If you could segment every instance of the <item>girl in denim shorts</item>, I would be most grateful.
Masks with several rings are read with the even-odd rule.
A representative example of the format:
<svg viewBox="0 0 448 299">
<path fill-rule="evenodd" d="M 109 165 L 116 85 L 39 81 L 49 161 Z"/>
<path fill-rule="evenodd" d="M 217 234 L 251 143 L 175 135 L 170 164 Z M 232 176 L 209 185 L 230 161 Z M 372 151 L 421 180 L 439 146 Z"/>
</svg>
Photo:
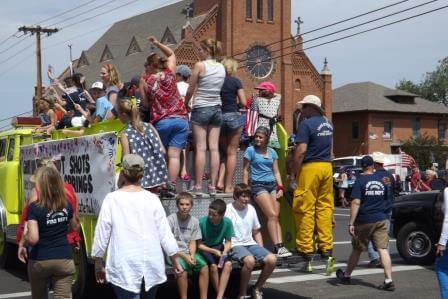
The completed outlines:
<svg viewBox="0 0 448 299">
<path fill-rule="evenodd" d="M 266 217 L 268 232 L 274 245 L 274 252 L 279 257 L 287 257 L 293 255 L 284 246 L 282 240 L 282 233 L 279 221 L 280 205 L 278 201 L 283 195 L 283 187 L 278 165 L 278 156 L 275 150 L 267 146 L 269 142 L 270 132 L 268 128 L 260 126 L 256 129 L 254 137 L 254 145 L 247 148 L 244 155 L 243 172 L 243 183 L 248 184 L 250 179 L 251 192 L 254 199 Z"/>
</svg>

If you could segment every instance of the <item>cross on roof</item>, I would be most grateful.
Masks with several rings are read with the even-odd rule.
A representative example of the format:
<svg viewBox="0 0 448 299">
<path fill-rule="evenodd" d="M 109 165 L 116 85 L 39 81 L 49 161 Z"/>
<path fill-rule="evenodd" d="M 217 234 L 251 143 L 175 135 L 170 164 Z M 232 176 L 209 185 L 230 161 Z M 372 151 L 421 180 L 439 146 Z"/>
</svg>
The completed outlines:
<svg viewBox="0 0 448 299">
<path fill-rule="evenodd" d="M 297 24 L 297 36 L 300 35 L 301 28 L 301 24 L 303 24 L 303 22 L 300 16 L 296 19 L 298 20 L 293 21 Z"/>
</svg>

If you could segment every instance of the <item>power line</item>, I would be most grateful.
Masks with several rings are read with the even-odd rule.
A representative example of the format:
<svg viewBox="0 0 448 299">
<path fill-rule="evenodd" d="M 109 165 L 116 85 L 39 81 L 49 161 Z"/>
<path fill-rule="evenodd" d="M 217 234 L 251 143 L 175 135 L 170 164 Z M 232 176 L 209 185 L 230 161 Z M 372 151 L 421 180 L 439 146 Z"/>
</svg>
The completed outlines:
<svg viewBox="0 0 448 299">
<path fill-rule="evenodd" d="M 27 45 L 27 46 L 16 52 L 12 55 L 1 61 L 0 60 L 0 65 L 1 65 L 9 61 L 21 53 L 22 53 L 27 50 L 31 48 L 30 47 L 35 43 L 33 42 Z"/>
<path fill-rule="evenodd" d="M 134 0 L 127 2 L 117 7 L 107 10 L 103 12 L 87 18 L 81 20 L 67 25 L 62 27 L 61 30 L 64 29 L 77 25 L 81 23 L 92 19 L 102 15 L 106 14 L 123 7 L 134 3 L 139 1 L 141 0 Z"/>
<path fill-rule="evenodd" d="M 303 51 L 311 49 L 332 43 L 339 41 L 359 35 L 372 31 L 389 26 L 409 20 L 428 14 L 433 13 L 440 10 L 448 8 L 448 5 L 446 5 L 441 7 L 434 9 L 421 13 L 408 17 L 395 21 L 368 29 L 355 33 L 338 38 L 330 41 L 325 42 L 305 48 L 301 51 Z M 291 51 L 291 52 L 284 54 L 260 61 L 259 63 L 266 62 L 279 58 L 289 55 L 293 54 L 295 51 Z M 238 67 L 240 68 L 238 69 L 247 67 L 247 65 L 245 65 Z"/>
<path fill-rule="evenodd" d="M 118 1 L 116 0 L 111 0 L 107 2 L 106 2 L 92 8 L 81 12 L 75 15 L 69 17 L 68 19 L 54 23 L 48 26 L 51 27 L 66 22 L 82 15 L 98 9 L 104 7 L 104 6 L 113 2 Z M 91 2 L 93 2 L 92 0 Z"/>
<path fill-rule="evenodd" d="M 34 24 L 35 25 L 41 24 L 48 21 L 53 19 L 64 15 L 75 10 L 84 6 L 90 5 L 89 4 L 98 1 L 96 0 L 92 0 L 87 2 L 86 2 L 70 9 L 68 9 L 58 14 L 40 21 Z M 51 25 L 47 27 L 54 26 L 52 25 Z"/>
<path fill-rule="evenodd" d="M 25 34 L 21 36 L 21 40 L 20 38 L 16 43 L 14 43 L 7 48 L 1 51 L 0 54 L 2 54 L 13 48 L 24 41 L 25 39 L 26 41 L 25 35 Z"/>
<path fill-rule="evenodd" d="M 369 11 L 358 15 L 341 20 L 333 23 L 316 28 L 298 35 L 293 36 L 295 37 L 302 36 L 310 33 L 318 31 L 324 29 L 350 21 L 376 12 L 401 4 L 405 2 L 408 2 L 410 0 L 403 0 L 398 2 Z M 289 40 L 291 38 L 288 38 L 281 40 L 267 44 L 266 47 Z M 242 55 L 247 53 L 247 49 L 246 51 L 242 52 L 232 55 L 232 57 Z"/>
<path fill-rule="evenodd" d="M 17 30 L 15 33 L 9 36 L 5 39 L 0 42 L 0 46 L 2 45 L 11 39 L 12 38 L 17 36 L 15 36 L 18 32 Z"/>
<path fill-rule="evenodd" d="M 17 63 L 12 65 L 11 67 L 5 70 L 0 73 L 0 78 L 4 76 L 14 69 L 18 66 L 23 64 L 29 60 L 29 59 L 34 57 L 33 53 L 32 55 L 30 55 L 21 59 L 20 62 Z"/>
<path fill-rule="evenodd" d="M 304 44 L 310 42 L 330 36 L 346 31 L 359 27 L 384 19 L 388 18 L 392 16 L 400 14 L 432 3 L 439 1 L 440 0 L 432 0 L 427 2 L 402 10 L 380 17 L 361 23 L 341 29 L 327 34 L 322 35 L 312 39 L 300 42 L 299 44 L 303 45 Z M 271 51 L 271 53 L 279 52 L 280 51 L 291 48 L 295 47 L 297 45 L 289 45 L 291 46 L 282 47 L 278 49 L 274 50 Z M 247 61 L 247 57 L 246 59 L 240 59 L 239 62 Z M 315 31 L 317 30 L 312 30 Z"/>
<path fill-rule="evenodd" d="M 5 118 L 0 120 L 0 122 L 6 121 L 18 116 L 20 116 L 26 114 L 34 112 L 32 111 L 33 110 L 21 113 Z"/>
</svg>

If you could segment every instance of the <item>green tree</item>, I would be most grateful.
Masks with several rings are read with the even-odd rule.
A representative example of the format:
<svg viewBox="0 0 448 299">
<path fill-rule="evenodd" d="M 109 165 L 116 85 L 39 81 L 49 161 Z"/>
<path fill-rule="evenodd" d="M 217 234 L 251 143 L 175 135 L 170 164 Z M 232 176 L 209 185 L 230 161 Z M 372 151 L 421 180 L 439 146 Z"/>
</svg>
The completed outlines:
<svg viewBox="0 0 448 299">
<path fill-rule="evenodd" d="M 397 89 L 405 90 L 418 95 L 426 99 L 431 101 L 438 102 L 448 105 L 448 57 L 447 57 L 439 61 L 439 64 L 435 70 L 431 72 L 426 73 L 422 81 L 418 83 L 415 83 L 409 80 L 404 79 L 400 81 L 396 86 Z"/>
<path fill-rule="evenodd" d="M 443 146 L 443 141 L 439 140 L 436 137 L 425 134 L 415 138 L 411 138 L 405 141 L 401 147 L 403 151 L 410 155 L 414 158 L 418 165 L 420 169 L 424 169 L 431 163 L 436 161 L 439 165 L 439 169 L 444 169 L 446 160 L 448 156 L 448 148 L 445 146 Z"/>
</svg>

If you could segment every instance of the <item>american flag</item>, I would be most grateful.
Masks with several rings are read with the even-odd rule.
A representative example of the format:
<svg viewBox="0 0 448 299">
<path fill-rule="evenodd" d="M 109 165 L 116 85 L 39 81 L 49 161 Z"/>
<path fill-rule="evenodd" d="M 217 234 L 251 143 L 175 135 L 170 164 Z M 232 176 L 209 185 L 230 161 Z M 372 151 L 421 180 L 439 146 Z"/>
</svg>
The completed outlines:
<svg viewBox="0 0 448 299">
<path fill-rule="evenodd" d="M 246 135 L 249 136 L 254 136 L 256 128 L 257 128 L 258 124 L 258 118 L 259 114 L 257 102 L 255 97 L 254 96 L 251 100 L 251 104 L 249 109 L 247 110 L 245 127 L 246 129 Z"/>
<path fill-rule="evenodd" d="M 411 168 L 417 167 L 417 164 L 413 157 L 407 154 L 403 151 L 400 148 L 401 159 L 402 157 L 402 164 L 401 162 L 402 167 Z"/>
</svg>

